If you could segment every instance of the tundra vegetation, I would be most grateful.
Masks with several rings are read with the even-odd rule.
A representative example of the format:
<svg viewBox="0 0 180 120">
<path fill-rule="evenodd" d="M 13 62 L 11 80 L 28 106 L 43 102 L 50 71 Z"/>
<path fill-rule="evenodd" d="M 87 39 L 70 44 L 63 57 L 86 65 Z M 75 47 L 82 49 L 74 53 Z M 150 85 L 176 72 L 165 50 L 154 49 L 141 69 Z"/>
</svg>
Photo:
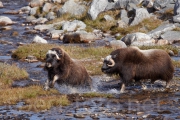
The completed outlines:
<svg viewBox="0 0 180 120">
<path fill-rule="evenodd" d="M 0 92 L 1 96 L 0 101 L 0 105 L 9 104 L 15 104 L 23 100 L 24 104 L 22 107 L 18 108 L 22 110 L 37 111 L 49 109 L 54 106 L 67 105 L 71 103 L 68 99 L 67 95 L 63 95 L 59 93 L 60 92 L 55 89 L 51 89 L 48 91 L 44 91 L 42 87 L 43 86 L 35 85 L 21 88 L 19 87 L 12 87 L 12 84 L 14 80 L 19 80 L 28 79 L 28 73 L 23 69 L 18 68 L 17 66 L 13 64 L 11 65 L 3 63 L 0 63 L 0 72 L 1 70 L 0 79 L 0 87 L 1 85 Z M 102 74 L 101 69 L 100 69 L 102 65 L 101 58 L 103 58 L 109 54 L 113 49 L 114 48 L 99 47 L 93 48 L 95 47 L 90 47 L 68 46 L 64 46 L 52 44 L 26 44 L 28 45 L 21 46 L 13 52 L 12 57 L 23 61 L 28 55 L 32 55 L 36 57 L 37 57 L 37 59 L 44 62 L 45 56 L 47 51 L 52 48 L 54 47 L 58 47 L 62 48 L 69 54 L 71 58 L 81 61 L 84 66 L 85 66 L 87 70 L 90 75 L 98 75 Z M 99 97 L 112 98 L 113 96 L 114 95 L 89 92 L 91 93 L 86 93 L 81 95 L 86 98 Z M 154 46 L 148 47 L 150 46 L 146 47 L 141 47 L 141 49 L 146 49 L 155 48 L 167 50 L 172 50 L 177 55 L 178 49 L 172 46 Z M 172 63 L 177 67 L 180 67 L 180 61 L 176 61 Z M 173 79 L 179 80 L 179 78 L 175 78 Z"/>
</svg>

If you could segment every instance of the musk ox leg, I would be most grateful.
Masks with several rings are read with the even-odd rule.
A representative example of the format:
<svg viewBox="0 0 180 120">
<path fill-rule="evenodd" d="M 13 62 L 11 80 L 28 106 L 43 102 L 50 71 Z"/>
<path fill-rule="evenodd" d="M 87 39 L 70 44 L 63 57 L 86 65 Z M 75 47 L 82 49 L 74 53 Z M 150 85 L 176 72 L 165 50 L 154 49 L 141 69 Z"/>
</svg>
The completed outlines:
<svg viewBox="0 0 180 120">
<path fill-rule="evenodd" d="M 44 86 L 44 90 L 48 90 L 49 88 L 49 79 L 46 80 L 48 81 L 46 81 Z"/>
<path fill-rule="evenodd" d="M 120 93 L 124 93 L 125 91 L 125 83 L 122 83 Z"/>
<path fill-rule="evenodd" d="M 166 88 L 170 88 L 170 81 L 166 81 Z"/>
<path fill-rule="evenodd" d="M 55 75 L 53 78 L 53 80 L 51 84 L 50 83 L 49 87 L 53 88 L 55 83 L 59 78 L 58 75 Z"/>
</svg>

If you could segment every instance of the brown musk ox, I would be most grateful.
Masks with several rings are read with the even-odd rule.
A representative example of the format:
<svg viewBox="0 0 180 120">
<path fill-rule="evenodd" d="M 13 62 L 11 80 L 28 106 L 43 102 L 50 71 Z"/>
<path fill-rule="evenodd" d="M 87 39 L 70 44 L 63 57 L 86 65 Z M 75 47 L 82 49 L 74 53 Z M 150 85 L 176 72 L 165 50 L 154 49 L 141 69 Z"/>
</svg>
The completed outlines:
<svg viewBox="0 0 180 120">
<path fill-rule="evenodd" d="M 125 88 L 125 85 L 130 82 L 134 79 L 135 81 L 139 81 L 142 79 L 151 79 L 152 84 L 153 83 L 157 80 L 161 80 L 166 81 L 166 87 L 169 87 L 169 83 L 172 79 L 173 78 L 174 68 L 170 57 L 166 51 L 158 49 L 141 50 L 137 47 L 129 47 L 127 48 L 122 48 L 112 51 L 110 55 L 107 56 L 104 60 L 102 68 L 101 67 L 102 71 L 103 72 L 107 74 L 118 74 L 120 77 L 122 81 L 122 84 L 120 92 L 124 92 Z"/>
<path fill-rule="evenodd" d="M 82 64 L 77 61 L 75 61 L 72 59 L 70 57 L 63 49 L 59 48 L 53 48 L 49 50 L 48 51 L 46 55 L 46 61 L 44 69 L 47 70 L 48 74 L 48 78 L 43 89 L 48 90 L 50 86 L 51 89 L 57 81 L 58 84 L 63 84 L 70 85 L 76 87 L 80 86 L 90 88 L 91 90 L 92 81 L 84 66 L 82 66 Z"/>
</svg>

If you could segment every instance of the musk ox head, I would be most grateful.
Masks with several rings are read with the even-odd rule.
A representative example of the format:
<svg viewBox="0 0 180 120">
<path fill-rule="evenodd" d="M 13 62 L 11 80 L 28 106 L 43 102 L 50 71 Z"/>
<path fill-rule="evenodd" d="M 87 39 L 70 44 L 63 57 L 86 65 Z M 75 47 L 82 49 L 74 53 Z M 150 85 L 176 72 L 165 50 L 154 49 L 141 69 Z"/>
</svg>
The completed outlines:
<svg viewBox="0 0 180 120">
<path fill-rule="evenodd" d="M 116 63 L 115 64 L 114 58 L 116 58 L 116 55 L 109 55 L 104 58 L 102 69 L 101 67 L 102 72 L 107 73 L 108 73 L 110 69 L 114 67 Z"/>
<path fill-rule="evenodd" d="M 49 50 L 48 51 L 46 55 L 46 62 L 45 66 L 48 68 L 55 67 L 60 60 L 61 60 L 63 56 L 63 52 L 62 49 L 58 48 L 53 48 Z"/>
</svg>

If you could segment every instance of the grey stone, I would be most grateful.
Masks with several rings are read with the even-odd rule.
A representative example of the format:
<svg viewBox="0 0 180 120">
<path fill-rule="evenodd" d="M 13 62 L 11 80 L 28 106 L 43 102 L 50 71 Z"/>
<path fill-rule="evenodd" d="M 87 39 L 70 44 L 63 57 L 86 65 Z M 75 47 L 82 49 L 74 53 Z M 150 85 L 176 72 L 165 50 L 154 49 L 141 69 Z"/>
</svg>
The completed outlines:
<svg viewBox="0 0 180 120">
<path fill-rule="evenodd" d="M 105 15 L 104 18 L 106 21 L 114 21 L 114 18 L 108 15 Z"/>
<path fill-rule="evenodd" d="M 128 25 L 129 23 L 129 17 L 128 19 L 127 11 L 125 10 L 121 10 L 120 14 L 120 18 L 124 23 Z"/>
<path fill-rule="evenodd" d="M 138 8 L 134 10 L 135 16 L 133 20 L 130 24 L 132 26 L 136 25 L 143 21 L 145 19 L 149 18 L 150 16 L 150 15 L 147 10 L 148 9 L 142 8 Z"/>
<path fill-rule="evenodd" d="M 75 20 L 71 22 L 67 21 L 62 24 L 62 28 L 63 30 L 70 31 L 81 30 L 86 28 L 86 24 L 84 22 L 76 20 Z"/>
<path fill-rule="evenodd" d="M 27 15 L 30 11 L 31 7 L 29 6 L 25 6 L 27 7 L 23 7 L 18 11 L 21 13 L 27 13 Z"/>
<path fill-rule="evenodd" d="M 7 25 L 15 23 L 8 17 L 4 16 L 0 16 L 0 24 Z"/>
<path fill-rule="evenodd" d="M 170 0 L 155 0 L 153 6 L 156 10 L 159 10 L 167 6 L 168 3 L 169 5 Z"/>
<path fill-rule="evenodd" d="M 169 31 L 165 32 L 165 33 L 161 35 L 161 39 L 162 38 L 169 41 L 171 43 L 175 42 L 180 41 L 180 31 Z"/>
<path fill-rule="evenodd" d="M 33 16 L 27 16 L 26 18 L 26 22 L 33 22 L 31 21 L 35 20 L 37 19 Z"/>
<path fill-rule="evenodd" d="M 34 24 L 43 24 L 48 21 L 47 18 L 43 18 L 41 17 L 37 19 L 30 21 Z"/>
<path fill-rule="evenodd" d="M 31 8 L 36 7 L 41 7 L 43 5 L 44 1 L 45 0 L 31 0 L 31 3 L 30 1 L 29 5 Z"/>
<path fill-rule="evenodd" d="M 128 34 L 121 39 L 126 45 L 130 45 L 134 43 L 135 44 L 140 44 L 140 43 L 144 44 L 148 44 L 152 41 L 150 36 L 144 33 L 137 32 L 137 33 Z"/>
<path fill-rule="evenodd" d="M 46 13 L 50 11 L 53 6 L 51 3 L 45 3 L 42 10 L 44 11 L 42 12 L 46 12 Z"/>
<path fill-rule="evenodd" d="M 52 20 L 56 18 L 56 14 L 53 12 L 49 12 L 46 16 L 46 17 L 48 20 Z"/>
<path fill-rule="evenodd" d="M 37 25 L 33 28 L 36 30 L 43 31 L 47 30 L 51 30 L 54 29 L 54 25 L 53 24 L 50 24 L 46 25 Z"/>
<path fill-rule="evenodd" d="M 161 34 L 165 33 L 166 31 L 170 31 L 174 29 L 175 28 L 177 27 L 173 24 L 165 24 L 163 25 L 162 25 L 155 29 L 147 33 L 150 37 L 155 38 L 159 38 Z"/>
<path fill-rule="evenodd" d="M 179 15 L 173 16 L 173 22 L 178 23 L 180 23 L 180 13 Z"/>
<path fill-rule="evenodd" d="M 40 7 L 33 7 L 35 8 L 31 8 L 29 12 L 29 15 L 36 15 L 37 11 L 39 8 Z"/>
<path fill-rule="evenodd" d="M 179 15 L 180 13 L 180 0 L 176 0 L 174 7 L 174 15 Z"/>
<path fill-rule="evenodd" d="M 63 7 L 58 10 L 57 15 L 59 17 L 61 17 L 63 14 L 68 13 L 72 15 L 76 15 L 74 16 L 78 15 L 82 15 L 84 12 L 85 14 L 86 8 L 84 5 L 80 5 L 77 3 L 73 1 L 75 0 L 70 0 L 66 2 L 63 6 Z"/>
<path fill-rule="evenodd" d="M 90 7 L 88 11 L 88 14 L 92 20 L 95 20 L 97 18 L 98 14 L 104 11 L 109 2 L 107 1 L 109 0 L 93 0 Z"/>
</svg>

